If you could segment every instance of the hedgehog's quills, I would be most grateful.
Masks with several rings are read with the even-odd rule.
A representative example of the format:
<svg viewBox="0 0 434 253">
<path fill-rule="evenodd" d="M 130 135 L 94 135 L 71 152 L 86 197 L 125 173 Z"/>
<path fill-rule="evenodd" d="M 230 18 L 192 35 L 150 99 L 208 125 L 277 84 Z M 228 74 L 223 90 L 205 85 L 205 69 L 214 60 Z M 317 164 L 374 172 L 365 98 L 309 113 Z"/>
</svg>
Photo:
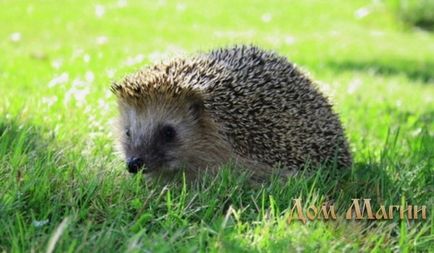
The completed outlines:
<svg viewBox="0 0 434 253">
<path fill-rule="evenodd" d="M 113 84 L 112 90 L 117 97 L 120 112 L 119 129 L 119 141 L 130 171 L 136 172 L 141 170 L 149 174 L 169 177 L 182 168 L 189 179 L 194 179 L 204 171 L 216 172 L 220 166 L 232 161 L 237 167 L 249 170 L 254 178 L 261 179 L 269 176 L 278 163 L 280 175 L 288 175 L 290 171 L 297 171 L 307 164 L 313 168 L 320 165 L 336 165 L 340 167 L 351 167 L 352 159 L 342 126 L 330 103 L 316 88 L 310 79 L 285 58 L 252 46 L 238 46 L 233 48 L 219 49 L 190 58 L 176 59 L 149 67 L 127 77 L 119 83 Z"/>
</svg>

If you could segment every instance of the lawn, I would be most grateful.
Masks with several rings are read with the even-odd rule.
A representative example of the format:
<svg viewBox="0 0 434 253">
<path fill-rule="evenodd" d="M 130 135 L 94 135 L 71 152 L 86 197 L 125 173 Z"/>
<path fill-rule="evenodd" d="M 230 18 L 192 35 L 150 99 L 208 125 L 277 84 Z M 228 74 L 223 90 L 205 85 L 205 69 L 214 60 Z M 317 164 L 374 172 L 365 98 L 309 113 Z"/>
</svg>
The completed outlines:
<svg viewBox="0 0 434 253">
<path fill-rule="evenodd" d="M 434 249 L 434 34 L 402 23 L 384 1 L 229 1 L 98 1 L 0 1 L 0 252 L 195 252 L 199 251 L 224 252 L 292 252 L 369 251 L 426 252 Z M 319 168 L 317 173 L 301 173 L 283 182 L 273 180 L 261 186 L 253 187 L 235 173 L 225 169 L 215 178 L 205 178 L 193 185 L 177 184 L 164 185 L 146 181 L 142 177 L 129 175 L 114 145 L 111 126 L 117 113 L 115 100 L 109 89 L 111 82 L 150 63 L 171 57 L 240 43 L 255 44 L 286 56 L 316 80 L 319 87 L 330 99 L 341 116 L 355 159 L 353 169 L 346 171 L 337 171 L 331 168 Z M 383 221 L 361 220 L 346 220 L 344 216 L 353 198 L 371 198 L 375 210 L 381 205 L 399 205 L 405 203 L 427 207 L 427 220 L 392 219 Z M 302 198 L 305 206 L 319 206 L 326 201 L 335 205 L 338 215 L 337 220 L 289 221 L 294 198 Z"/>
</svg>

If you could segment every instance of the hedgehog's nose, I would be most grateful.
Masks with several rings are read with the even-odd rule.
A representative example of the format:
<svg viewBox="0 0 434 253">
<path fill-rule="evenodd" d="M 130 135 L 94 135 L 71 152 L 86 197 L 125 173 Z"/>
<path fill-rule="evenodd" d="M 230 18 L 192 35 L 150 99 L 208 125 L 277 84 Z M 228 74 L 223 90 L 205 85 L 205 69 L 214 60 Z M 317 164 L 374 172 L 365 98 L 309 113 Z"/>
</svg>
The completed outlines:
<svg viewBox="0 0 434 253">
<path fill-rule="evenodd" d="M 127 159 L 127 163 L 128 171 L 131 173 L 136 173 L 143 167 L 144 163 L 143 159 L 134 157 Z"/>
</svg>

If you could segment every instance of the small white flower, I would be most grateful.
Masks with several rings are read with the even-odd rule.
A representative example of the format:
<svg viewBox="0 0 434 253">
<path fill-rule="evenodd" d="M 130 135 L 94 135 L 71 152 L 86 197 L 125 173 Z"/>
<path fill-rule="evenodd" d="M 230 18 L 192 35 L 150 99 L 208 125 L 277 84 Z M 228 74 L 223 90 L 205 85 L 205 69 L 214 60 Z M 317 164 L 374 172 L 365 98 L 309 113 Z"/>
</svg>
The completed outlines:
<svg viewBox="0 0 434 253">
<path fill-rule="evenodd" d="M 110 69 L 106 70 L 106 73 L 107 75 L 110 79 L 113 78 L 116 72 L 114 69 Z"/>
<path fill-rule="evenodd" d="M 288 45 L 294 44 L 296 40 L 295 39 L 295 38 L 291 36 L 287 36 L 284 38 L 284 42 Z"/>
<path fill-rule="evenodd" d="M 72 88 L 78 88 L 85 87 L 89 84 L 88 83 L 84 81 L 79 78 L 77 78 L 73 80 L 72 84 Z"/>
<path fill-rule="evenodd" d="M 105 36 L 100 36 L 96 38 L 96 44 L 99 45 L 103 45 L 107 43 L 108 42 L 108 38 Z"/>
<path fill-rule="evenodd" d="M 64 72 L 62 74 L 53 78 L 48 84 L 48 88 L 52 88 L 60 84 L 63 84 L 67 82 L 69 78 L 69 77 L 68 73 Z"/>
<path fill-rule="evenodd" d="M 81 57 L 82 57 L 82 56 L 84 52 L 85 51 L 81 48 L 78 48 L 74 49 L 74 50 L 71 56 L 73 58 L 71 59 L 75 59 Z"/>
<path fill-rule="evenodd" d="M 42 99 L 42 103 L 47 105 L 49 107 L 53 106 L 58 100 L 57 96 L 52 96 L 50 97 L 43 97 Z"/>
<path fill-rule="evenodd" d="M 104 96 L 106 97 L 104 98 L 110 98 L 112 96 L 112 92 L 111 91 L 107 89 L 105 92 Z"/>
<path fill-rule="evenodd" d="M 347 89 L 347 93 L 352 94 L 356 91 L 357 91 L 360 86 L 361 86 L 362 82 L 362 80 L 358 78 L 356 79 L 351 80 L 351 81 Z"/>
<path fill-rule="evenodd" d="M 61 65 L 62 67 L 63 61 L 60 59 L 56 59 L 51 62 L 51 66 L 55 69 L 60 69 Z"/>
<path fill-rule="evenodd" d="M 89 62 L 91 58 L 90 55 L 86 54 L 83 56 L 83 60 L 86 64 L 87 63 Z"/>
<path fill-rule="evenodd" d="M 272 19 L 272 15 L 269 13 L 265 13 L 261 16 L 261 20 L 265 23 L 269 23 Z"/>
<path fill-rule="evenodd" d="M 127 6 L 128 2 L 127 4 L 127 0 L 118 0 L 118 3 L 117 4 L 119 8 L 123 8 Z"/>
<path fill-rule="evenodd" d="M 68 90 L 65 97 L 65 103 L 68 104 L 71 100 L 71 98 L 75 99 L 75 100 L 80 107 L 86 103 L 86 98 L 89 93 L 89 90 L 87 89 L 81 89 L 73 88 L 69 90 Z"/>
<path fill-rule="evenodd" d="M 367 7 L 363 7 L 356 10 L 356 12 L 354 14 L 357 19 L 361 19 L 370 14 L 371 10 Z"/>
<path fill-rule="evenodd" d="M 155 62 L 163 60 L 167 55 L 163 53 L 158 51 L 155 51 L 151 53 L 148 56 L 148 58 L 151 60 L 149 61 Z"/>
<path fill-rule="evenodd" d="M 80 79 L 75 79 L 72 83 L 72 87 L 66 92 L 64 101 L 65 105 L 69 104 L 69 102 L 73 99 L 76 101 L 78 106 L 83 106 L 86 102 L 86 98 L 90 91 L 89 87 L 89 83 L 84 81 Z"/>
<path fill-rule="evenodd" d="M 95 15 L 99 18 L 101 18 L 105 13 L 105 7 L 101 5 L 96 5 L 95 8 Z"/>
<path fill-rule="evenodd" d="M 126 65 L 129 66 L 135 65 L 140 63 L 144 60 L 144 56 L 141 54 L 140 54 L 136 55 L 137 56 L 127 58 L 127 60 L 125 62 Z"/>
<path fill-rule="evenodd" d="M 183 12 L 185 11 L 187 7 L 185 3 L 177 3 L 176 8 L 177 11 L 179 12 Z"/>
<path fill-rule="evenodd" d="M 110 108 L 109 109 L 109 104 L 104 101 L 103 99 L 99 99 L 98 101 L 98 105 L 101 112 L 108 112 Z"/>
<path fill-rule="evenodd" d="M 330 97 L 332 97 L 336 94 L 334 94 L 334 90 L 330 84 L 323 82 L 318 82 L 318 86 L 320 90 L 321 91 L 325 94 Z"/>
<path fill-rule="evenodd" d="M 19 42 L 22 38 L 22 36 L 20 32 L 15 32 L 10 35 L 10 40 L 13 42 Z"/>
<path fill-rule="evenodd" d="M 94 78 L 94 73 L 91 71 L 87 71 L 85 74 L 85 79 L 88 83 L 92 83 L 93 82 L 95 77 Z"/>
</svg>

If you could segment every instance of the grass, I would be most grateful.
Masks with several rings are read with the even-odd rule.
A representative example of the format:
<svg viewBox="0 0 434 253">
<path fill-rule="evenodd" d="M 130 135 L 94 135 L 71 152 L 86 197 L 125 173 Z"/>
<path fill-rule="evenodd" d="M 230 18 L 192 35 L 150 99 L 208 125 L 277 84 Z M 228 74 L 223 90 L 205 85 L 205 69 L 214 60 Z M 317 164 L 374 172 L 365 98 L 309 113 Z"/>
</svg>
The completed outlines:
<svg viewBox="0 0 434 253">
<path fill-rule="evenodd" d="M 401 19 L 405 23 L 409 25 L 433 31 L 434 27 L 434 2 L 430 0 L 388 0 L 389 5 L 395 10 L 397 17 Z"/>
<path fill-rule="evenodd" d="M 12 4 L 0 1 L 0 94 L 0 251 L 9 252 L 91 252 L 148 252 L 194 252 L 198 251 L 249 252 L 299 251 L 312 252 L 344 251 L 348 252 L 371 251 L 427 252 L 433 250 L 434 240 L 434 162 L 434 35 L 423 31 L 404 29 L 386 4 L 380 1 L 332 1 L 254 1 L 247 5 L 242 1 L 187 1 L 180 3 L 169 1 L 148 2 L 138 1 L 99 2 L 79 1 L 19 1 Z M 128 175 L 113 147 L 111 124 L 116 114 L 114 99 L 109 90 L 110 82 L 153 61 L 182 53 L 186 54 L 236 43 L 254 43 L 285 55 L 319 81 L 318 85 L 330 98 L 340 114 L 355 156 L 355 164 L 352 170 L 344 172 L 322 167 L 312 174 L 302 173 L 284 182 L 274 181 L 259 187 L 250 187 L 242 177 L 224 168 L 217 178 L 205 178 L 195 185 L 173 184 L 165 186 Z M 428 220 L 349 221 L 344 219 L 345 211 L 355 197 L 371 198 L 374 206 L 405 203 L 428 206 Z M 288 222 L 293 198 L 301 197 L 305 206 L 320 206 L 324 201 L 334 202 L 339 215 L 336 221 L 315 220 L 304 224 L 299 221 Z"/>
</svg>

